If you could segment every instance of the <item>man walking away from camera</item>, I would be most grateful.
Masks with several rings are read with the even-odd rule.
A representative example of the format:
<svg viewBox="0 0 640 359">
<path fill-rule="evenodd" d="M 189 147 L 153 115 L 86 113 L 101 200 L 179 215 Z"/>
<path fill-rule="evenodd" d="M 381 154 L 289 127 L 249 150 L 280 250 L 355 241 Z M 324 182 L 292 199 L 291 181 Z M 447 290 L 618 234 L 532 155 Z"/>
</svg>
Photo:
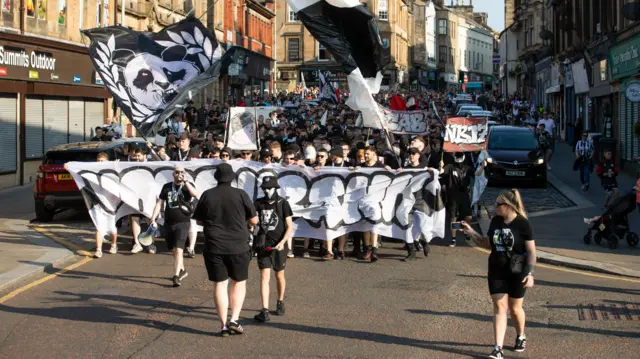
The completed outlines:
<svg viewBox="0 0 640 359">
<path fill-rule="evenodd" d="M 194 187 L 187 181 L 185 168 L 181 166 L 175 166 L 173 174 L 173 181 L 168 183 L 163 186 L 155 206 L 151 221 L 151 225 L 157 228 L 156 220 L 163 206 L 165 206 L 164 217 L 165 221 L 166 239 L 168 249 L 173 251 L 174 261 L 174 267 L 173 286 L 178 287 L 182 285 L 182 280 L 188 276 L 183 261 L 183 249 L 189 236 L 190 220 L 190 209 L 185 207 L 194 199 L 198 197 Z"/>
<path fill-rule="evenodd" d="M 238 321 L 246 293 L 246 281 L 248 277 L 248 268 L 251 256 L 248 225 L 257 225 L 258 219 L 255 208 L 247 193 L 243 190 L 231 187 L 231 182 L 235 179 L 235 174 L 231 166 L 227 163 L 221 163 L 217 168 L 214 177 L 218 183 L 217 186 L 206 191 L 202 195 L 193 216 L 204 228 L 205 243 L 204 250 L 204 258 L 209 280 L 215 282 L 215 300 L 222 327 L 220 332 L 221 336 L 226 337 L 232 333 L 243 334 L 244 330 Z M 231 299 L 228 293 L 229 278 L 231 278 Z M 231 319 L 227 319 L 229 304 L 231 305 Z"/>
<path fill-rule="evenodd" d="M 258 238 L 264 238 L 264 242 L 260 241 L 260 247 L 258 247 L 258 265 L 261 275 L 261 287 L 262 310 L 253 318 L 257 321 L 265 322 L 270 320 L 269 303 L 269 285 L 272 268 L 276 273 L 278 298 L 275 315 L 285 315 L 284 297 L 286 285 L 285 274 L 286 259 L 288 251 L 292 250 L 288 244 L 293 232 L 293 226 L 292 219 L 293 213 L 287 200 L 279 196 L 277 191 L 279 187 L 276 177 L 264 177 L 261 187 L 266 196 L 256 200 L 255 205 L 259 219 L 259 228 Z M 260 248 L 263 244 L 265 247 Z"/>
</svg>

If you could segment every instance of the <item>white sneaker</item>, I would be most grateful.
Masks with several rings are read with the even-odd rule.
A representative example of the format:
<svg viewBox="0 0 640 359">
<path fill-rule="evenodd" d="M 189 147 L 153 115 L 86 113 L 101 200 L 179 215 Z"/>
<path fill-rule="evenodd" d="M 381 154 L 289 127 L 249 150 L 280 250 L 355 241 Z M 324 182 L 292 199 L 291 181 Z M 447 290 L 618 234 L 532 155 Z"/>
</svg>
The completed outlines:
<svg viewBox="0 0 640 359">
<path fill-rule="evenodd" d="M 118 245 L 116 244 L 112 244 L 109 251 L 110 254 L 117 254 L 118 250 Z"/>
<path fill-rule="evenodd" d="M 131 254 L 132 252 L 133 254 L 141 252 L 143 249 L 143 247 L 138 243 L 136 243 L 131 250 Z"/>
<path fill-rule="evenodd" d="M 288 251 L 287 257 L 290 258 L 295 258 L 295 257 L 294 253 L 290 251 L 289 253 Z"/>
<path fill-rule="evenodd" d="M 97 249 L 95 253 L 94 254 L 94 258 L 98 259 L 102 257 L 103 254 L 101 249 Z"/>
</svg>

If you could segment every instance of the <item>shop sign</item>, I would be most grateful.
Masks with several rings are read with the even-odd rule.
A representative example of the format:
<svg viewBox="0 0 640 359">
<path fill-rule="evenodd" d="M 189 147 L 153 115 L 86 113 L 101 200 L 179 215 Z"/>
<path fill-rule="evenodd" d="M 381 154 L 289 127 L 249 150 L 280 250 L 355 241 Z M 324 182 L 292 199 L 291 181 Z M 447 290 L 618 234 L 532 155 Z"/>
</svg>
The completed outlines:
<svg viewBox="0 0 640 359">
<path fill-rule="evenodd" d="M 616 46 L 612 47 L 609 53 L 609 57 L 612 79 L 614 80 L 634 75 L 638 73 L 638 69 L 640 65 L 640 36 L 637 36 Z"/>
<path fill-rule="evenodd" d="M 56 74 L 52 73 L 50 75 L 50 79 L 53 80 L 58 80 L 59 78 L 60 77 Z"/>
<path fill-rule="evenodd" d="M 102 79 L 101 78 L 100 74 L 96 71 L 95 74 L 95 83 L 99 85 L 103 85 L 104 83 Z"/>
<path fill-rule="evenodd" d="M 7 76 L 7 69 L 2 67 L 0 67 L 0 76 Z"/>
<path fill-rule="evenodd" d="M 51 53 L 38 52 L 34 50 L 29 53 L 24 49 L 20 48 L 6 47 L 0 45 L 0 65 L 15 66 L 33 69 L 54 71 L 56 68 L 56 60 Z"/>
<path fill-rule="evenodd" d="M 36 71 L 34 71 L 30 70 L 28 76 L 29 74 L 29 79 L 38 79 L 39 77 L 39 73 Z"/>
<path fill-rule="evenodd" d="M 76 75 L 73 76 L 73 81 L 74 83 L 78 83 L 81 82 L 81 77 Z"/>
<path fill-rule="evenodd" d="M 626 87 L 625 94 L 627 99 L 631 102 L 636 103 L 640 102 L 640 81 L 636 81 L 629 83 Z"/>
</svg>

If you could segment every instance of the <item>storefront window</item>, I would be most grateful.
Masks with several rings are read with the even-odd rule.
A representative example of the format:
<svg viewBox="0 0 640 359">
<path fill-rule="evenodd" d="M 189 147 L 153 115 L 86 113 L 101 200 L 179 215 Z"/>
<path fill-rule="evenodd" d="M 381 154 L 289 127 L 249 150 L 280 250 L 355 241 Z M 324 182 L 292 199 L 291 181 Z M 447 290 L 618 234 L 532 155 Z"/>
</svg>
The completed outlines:
<svg viewBox="0 0 640 359">
<path fill-rule="evenodd" d="M 47 5 L 46 0 L 38 0 L 37 15 L 38 20 L 42 20 L 46 21 Z"/>
<path fill-rule="evenodd" d="M 35 17 L 35 1 L 37 0 L 27 0 L 27 16 L 33 18 Z"/>
<path fill-rule="evenodd" d="M 11 12 L 11 1 L 13 0 L 2 0 L 1 4 L 2 6 L 2 11 L 5 12 Z"/>
</svg>

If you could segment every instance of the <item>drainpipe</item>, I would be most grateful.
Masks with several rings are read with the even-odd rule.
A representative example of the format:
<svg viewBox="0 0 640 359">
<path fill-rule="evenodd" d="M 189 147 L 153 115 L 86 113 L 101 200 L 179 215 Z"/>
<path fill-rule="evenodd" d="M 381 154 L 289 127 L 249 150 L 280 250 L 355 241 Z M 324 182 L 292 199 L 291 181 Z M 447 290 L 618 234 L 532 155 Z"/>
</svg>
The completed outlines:
<svg viewBox="0 0 640 359">
<path fill-rule="evenodd" d="M 277 14 L 273 19 L 273 23 L 272 28 L 273 26 L 272 48 L 273 49 L 272 54 L 274 59 L 273 82 L 273 86 L 271 92 L 272 97 L 277 94 L 276 93 L 277 70 L 277 40 L 276 36 L 277 18 Z M 275 5 L 275 0 L 274 3 L 274 13 L 276 12 Z"/>
<path fill-rule="evenodd" d="M 79 24 L 79 28 L 81 31 L 83 27 L 84 11 L 84 4 L 85 0 L 80 0 L 80 7 Z"/>
<path fill-rule="evenodd" d="M 20 17 L 20 21 L 19 25 L 20 29 L 20 33 L 23 34 L 25 33 L 25 25 L 26 7 L 26 3 L 25 5 L 26 0 L 20 0 L 20 6 L 19 11 Z"/>
<path fill-rule="evenodd" d="M 125 22 L 126 6 L 126 0 L 122 0 L 122 7 L 121 22 L 121 26 L 125 26 Z"/>
</svg>

